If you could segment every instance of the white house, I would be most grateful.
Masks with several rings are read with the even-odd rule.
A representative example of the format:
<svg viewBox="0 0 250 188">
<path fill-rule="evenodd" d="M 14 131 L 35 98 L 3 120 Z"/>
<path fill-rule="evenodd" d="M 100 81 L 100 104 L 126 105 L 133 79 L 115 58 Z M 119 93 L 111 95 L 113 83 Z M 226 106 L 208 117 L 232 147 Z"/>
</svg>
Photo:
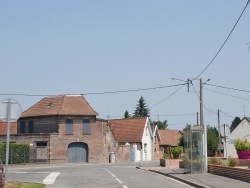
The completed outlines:
<svg viewBox="0 0 250 188">
<path fill-rule="evenodd" d="M 148 117 L 144 117 L 140 118 L 136 118 L 118 119 L 110 120 L 109 123 L 116 142 L 118 142 L 118 145 L 129 144 L 130 144 L 130 161 L 138 162 L 139 161 L 151 161 L 153 158 L 153 136 L 150 124 Z"/>
<path fill-rule="evenodd" d="M 240 123 L 232 132 L 230 136 L 229 143 L 228 141 L 227 148 L 227 152 L 229 157 L 237 158 L 238 157 L 236 151 L 235 146 L 234 148 L 234 143 L 236 139 L 248 139 L 246 140 L 250 141 L 250 118 L 246 117 L 244 117 Z"/>
</svg>

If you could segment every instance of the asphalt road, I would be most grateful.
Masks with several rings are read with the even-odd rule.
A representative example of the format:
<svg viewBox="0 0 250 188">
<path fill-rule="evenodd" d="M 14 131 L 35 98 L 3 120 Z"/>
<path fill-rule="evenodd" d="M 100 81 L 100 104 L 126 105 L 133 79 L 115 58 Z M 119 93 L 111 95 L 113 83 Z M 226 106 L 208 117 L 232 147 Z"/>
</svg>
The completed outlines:
<svg viewBox="0 0 250 188">
<path fill-rule="evenodd" d="M 142 170 L 135 168 L 137 164 L 105 164 L 101 165 L 83 164 L 79 165 L 73 164 L 67 164 L 65 165 L 57 166 L 37 165 L 13 166 L 9 168 L 8 180 L 20 181 L 25 182 L 33 182 L 42 183 L 46 184 L 48 188 L 93 188 L 91 187 L 99 188 L 97 187 L 104 188 L 153 188 L 151 187 L 164 188 L 168 187 L 171 188 L 186 188 L 190 186 L 164 176 L 154 173 L 147 171 Z"/>
</svg>

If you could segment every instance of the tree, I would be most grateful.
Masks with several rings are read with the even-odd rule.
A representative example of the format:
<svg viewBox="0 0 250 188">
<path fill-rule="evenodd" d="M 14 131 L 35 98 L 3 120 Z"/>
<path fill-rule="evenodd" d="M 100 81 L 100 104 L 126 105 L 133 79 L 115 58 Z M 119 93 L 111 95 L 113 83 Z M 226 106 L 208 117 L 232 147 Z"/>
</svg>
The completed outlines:
<svg viewBox="0 0 250 188">
<path fill-rule="evenodd" d="M 208 125 L 207 128 L 207 148 L 211 150 L 216 151 L 218 147 L 219 140 L 217 139 L 219 139 L 218 136 L 218 132 L 216 128 L 214 127 L 212 127 Z"/>
<path fill-rule="evenodd" d="M 150 111 L 146 104 L 146 103 L 143 97 L 141 95 L 141 97 L 138 102 L 138 103 L 134 112 L 134 117 L 149 117 Z"/>
<path fill-rule="evenodd" d="M 152 122 L 153 124 L 158 126 L 158 129 L 163 130 L 167 129 L 168 126 L 167 121 L 168 120 L 163 120 L 165 121 L 154 121 Z"/>
<path fill-rule="evenodd" d="M 182 136 L 180 138 L 178 145 L 184 147 L 184 134 L 182 134 Z M 185 128 L 184 129 L 188 130 L 192 127 L 191 124 L 186 124 Z"/>
<path fill-rule="evenodd" d="M 130 118 L 131 117 L 128 111 L 126 110 L 124 114 L 124 118 L 127 119 L 125 118 Z"/>
<path fill-rule="evenodd" d="M 230 133 L 238 126 L 241 121 L 241 119 L 239 117 L 235 117 L 235 118 L 232 123 L 230 127 Z"/>
</svg>

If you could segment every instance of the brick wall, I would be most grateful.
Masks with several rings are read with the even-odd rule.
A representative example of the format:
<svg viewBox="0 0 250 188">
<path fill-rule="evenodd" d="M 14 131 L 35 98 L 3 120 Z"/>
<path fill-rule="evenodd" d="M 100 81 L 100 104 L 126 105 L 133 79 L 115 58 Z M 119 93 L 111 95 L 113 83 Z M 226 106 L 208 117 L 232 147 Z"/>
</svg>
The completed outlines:
<svg viewBox="0 0 250 188">
<path fill-rule="evenodd" d="M 248 169 L 244 169 L 232 167 L 228 167 L 215 165 L 208 165 L 208 172 L 213 174 L 222 176 L 243 181 L 248 182 L 250 183 L 250 170 Z"/>
<path fill-rule="evenodd" d="M 118 162 L 126 162 L 130 161 L 130 145 L 119 145 L 116 151 L 115 152 L 115 161 Z"/>
<path fill-rule="evenodd" d="M 65 120 L 70 117 L 54 117 L 34 118 L 20 119 L 20 121 L 25 121 L 27 126 L 30 120 L 32 120 L 34 124 L 34 132 L 41 132 L 41 134 L 37 133 L 29 133 L 12 135 L 10 142 L 21 143 L 26 143 L 30 145 L 30 162 L 37 162 L 37 156 L 44 159 L 47 155 L 49 163 L 64 163 L 68 162 L 68 147 L 70 143 L 79 142 L 86 143 L 88 150 L 88 163 L 108 163 L 109 161 L 110 148 L 112 148 L 114 144 L 114 139 L 112 133 L 109 128 L 106 121 L 102 120 L 98 120 L 94 117 L 88 117 L 90 120 L 90 134 L 83 134 L 83 117 L 71 117 L 73 120 L 73 134 L 68 134 L 65 132 L 66 128 Z M 37 149 L 37 142 L 47 142 L 47 147 Z M 0 142 L 6 142 L 6 135 L 0 135 Z M 50 134 L 44 134 L 43 132 L 47 132 Z M 20 127 L 17 129 L 20 130 Z"/>
<path fill-rule="evenodd" d="M 248 166 L 249 169 L 250 167 L 250 160 L 246 159 L 238 159 L 239 163 L 237 164 L 240 166 Z"/>
<path fill-rule="evenodd" d="M 29 121 L 33 121 L 34 132 L 32 133 L 58 133 L 58 124 L 57 117 L 55 116 L 47 116 L 49 117 L 45 117 L 29 118 L 21 118 L 18 120 L 17 129 L 17 133 L 20 133 L 20 122 L 23 121 L 25 122 L 25 133 L 29 133 L 28 126 L 29 128 Z"/>
</svg>

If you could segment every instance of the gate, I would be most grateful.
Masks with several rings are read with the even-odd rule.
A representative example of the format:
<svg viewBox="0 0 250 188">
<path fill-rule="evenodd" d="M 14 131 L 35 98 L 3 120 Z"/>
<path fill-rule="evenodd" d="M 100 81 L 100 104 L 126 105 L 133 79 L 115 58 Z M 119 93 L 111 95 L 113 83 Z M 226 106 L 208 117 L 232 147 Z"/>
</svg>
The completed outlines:
<svg viewBox="0 0 250 188">
<path fill-rule="evenodd" d="M 200 127 L 202 126 L 195 126 L 188 128 L 184 129 L 184 134 L 183 132 L 184 140 L 184 168 L 187 173 L 202 173 L 203 171 L 204 166 L 203 149 L 203 142 L 202 137 L 203 129 Z"/>
<path fill-rule="evenodd" d="M 80 142 L 73 142 L 75 143 L 70 143 L 68 146 L 68 162 L 71 163 L 77 163 L 88 162 L 88 148 L 87 144 Z"/>
</svg>

